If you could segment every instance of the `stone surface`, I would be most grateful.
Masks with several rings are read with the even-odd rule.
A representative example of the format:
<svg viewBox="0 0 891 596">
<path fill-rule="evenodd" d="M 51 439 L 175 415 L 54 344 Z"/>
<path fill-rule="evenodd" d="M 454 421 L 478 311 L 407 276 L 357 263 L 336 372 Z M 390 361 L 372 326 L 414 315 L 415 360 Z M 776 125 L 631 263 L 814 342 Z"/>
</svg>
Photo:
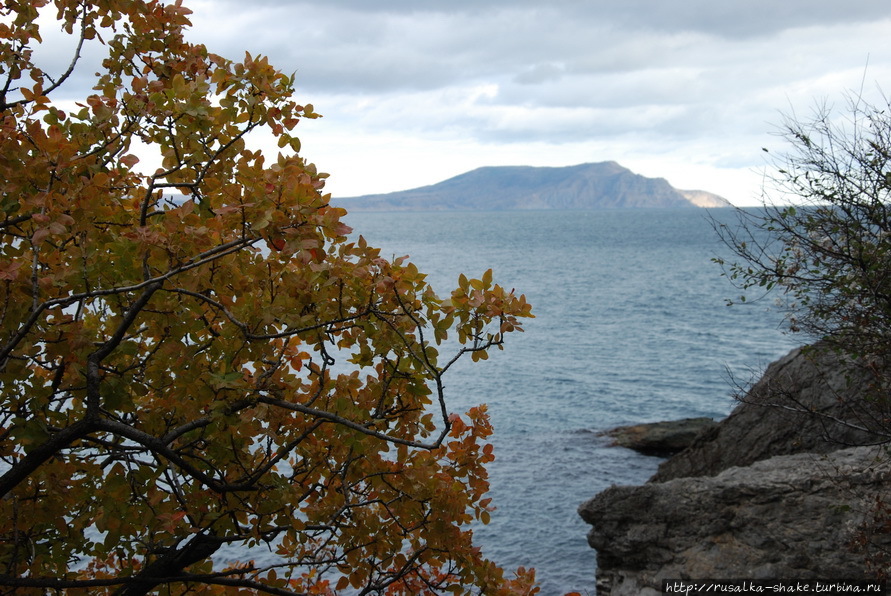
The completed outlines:
<svg viewBox="0 0 891 596">
<path fill-rule="evenodd" d="M 691 445 L 698 435 L 715 427 L 718 423 L 711 418 L 701 417 L 660 422 L 623 426 L 608 430 L 601 434 L 612 438 L 612 445 L 632 449 L 644 454 L 664 457 L 681 451 Z"/>
<path fill-rule="evenodd" d="M 868 446 L 888 441 L 888 412 L 875 397 L 882 395 L 868 366 L 855 366 L 826 349 L 800 348 L 774 363 L 741 399 L 741 403 L 727 418 L 697 436 L 690 446 L 661 464 L 657 474 L 644 486 L 613 486 L 582 505 L 578 513 L 592 526 L 588 539 L 598 553 L 597 583 L 599 596 L 658 595 L 662 579 L 873 579 L 878 555 L 891 552 L 891 508 L 881 504 L 891 488 L 891 453 L 886 447 Z"/>
<path fill-rule="evenodd" d="M 588 536 L 589 544 L 598 551 L 598 596 L 637 596 L 660 588 L 662 579 L 742 578 L 747 579 L 795 578 L 799 579 L 864 578 L 870 577 L 863 554 L 847 548 L 857 536 L 862 522 L 870 514 L 876 495 L 888 490 L 891 468 L 888 457 L 872 447 L 855 447 L 824 454 L 799 454 L 775 457 L 744 467 L 729 468 L 716 476 L 683 478 L 635 487 L 613 486 L 579 507 L 580 517 L 593 526 Z"/>
<path fill-rule="evenodd" d="M 877 427 L 877 420 L 884 414 L 866 409 L 863 396 L 872 381 L 867 371 L 855 369 L 839 359 L 833 352 L 814 348 L 798 348 L 770 365 L 762 376 L 745 395 L 741 404 L 724 420 L 698 437 L 689 448 L 661 464 L 652 481 L 662 481 L 685 476 L 714 475 L 732 466 L 742 466 L 777 455 L 800 453 L 827 453 L 843 447 L 875 443 L 884 439 L 882 429 Z"/>
</svg>

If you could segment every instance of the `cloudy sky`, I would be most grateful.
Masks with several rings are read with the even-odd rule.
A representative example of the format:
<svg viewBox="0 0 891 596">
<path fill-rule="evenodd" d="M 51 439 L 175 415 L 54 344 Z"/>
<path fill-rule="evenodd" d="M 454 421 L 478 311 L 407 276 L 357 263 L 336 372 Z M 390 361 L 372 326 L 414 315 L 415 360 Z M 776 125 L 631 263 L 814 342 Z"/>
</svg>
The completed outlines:
<svg viewBox="0 0 891 596">
<path fill-rule="evenodd" d="M 757 203 L 764 164 L 762 148 L 782 149 L 782 141 L 773 134 L 784 112 L 806 116 L 824 99 L 844 107 L 844 92 L 863 88 L 867 96 L 878 97 L 880 86 L 891 93 L 891 2 L 880 0 L 486 0 L 322 0 L 310 4 L 296 0 L 184 0 L 194 12 L 191 38 L 230 58 L 240 59 L 245 51 L 268 55 L 281 70 L 297 73 L 299 101 L 312 104 L 325 118 L 301 123 L 304 155 L 331 175 L 328 190 L 339 196 L 395 191 L 433 183 L 483 165 L 560 166 L 611 159 L 645 176 L 665 178 L 678 188 L 712 190 L 739 205 Z"/>
</svg>

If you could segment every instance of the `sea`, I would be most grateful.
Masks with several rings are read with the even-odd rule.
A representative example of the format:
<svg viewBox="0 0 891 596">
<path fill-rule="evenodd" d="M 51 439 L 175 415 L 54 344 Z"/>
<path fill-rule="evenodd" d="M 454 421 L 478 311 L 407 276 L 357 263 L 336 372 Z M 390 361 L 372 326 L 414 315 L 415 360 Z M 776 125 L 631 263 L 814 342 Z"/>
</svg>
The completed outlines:
<svg viewBox="0 0 891 596">
<path fill-rule="evenodd" d="M 496 283 L 526 295 L 536 317 L 526 321 L 525 332 L 509 335 L 503 352 L 494 351 L 487 362 L 463 362 L 445 378 L 450 410 L 461 413 L 476 404 L 487 403 L 494 427 L 495 461 L 488 467 L 495 511 L 489 524 L 473 530 L 484 554 L 508 570 L 535 567 L 543 596 L 577 593 L 595 595 L 596 552 L 586 543 L 589 527 L 578 517 L 577 506 L 611 485 L 643 484 L 663 460 L 612 446 L 600 433 L 615 426 L 702 416 L 724 418 L 735 405 L 733 393 L 802 340 L 783 333 L 783 316 L 770 295 L 744 304 L 726 305 L 740 294 L 712 259 L 730 256 L 714 229 L 715 222 L 734 225 L 734 209 L 350 213 L 345 221 L 387 257 L 409 255 L 441 296 L 449 296 L 461 272 L 476 278 L 492 267 Z"/>
</svg>

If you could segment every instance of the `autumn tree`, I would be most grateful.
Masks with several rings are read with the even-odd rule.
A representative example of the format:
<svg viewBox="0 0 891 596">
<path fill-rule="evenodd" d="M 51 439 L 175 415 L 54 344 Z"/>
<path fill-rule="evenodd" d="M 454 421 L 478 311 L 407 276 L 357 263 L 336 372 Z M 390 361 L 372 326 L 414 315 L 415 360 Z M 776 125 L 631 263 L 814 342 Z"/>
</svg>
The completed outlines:
<svg viewBox="0 0 891 596">
<path fill-rule="evenodd" d="M 493 459 L 484 405 L 458 416 L 446 406 L 442 377 L 461 356 L 482 359 L 531 313 L 525 299 L 493 283 L 491 272 L 470 280 L 462 276 L 448 300 L 437 297 L 415 266 L 403 258 L 388 260 L 340 221 L 345 212 L 329 205 L 322 174 L 300 156 L 294 129 L 300 119 L 317 117 L 312 106 L 294 101 L 294 80 L 255 55 L 233 62 L 185 40 L 189 12 L 183 5 L 131 0 L 6 0 L 0 9 L 0 251 L 0 589 L 3 593 L 140 594 L 230 593 L 329 594 L 533 593 L 533 573 L 521 570 L 511 580 L 473 545 L 471 524 L 489 520 L 485 464 Z M 108 51 L 91 95 L 71 104 L 59 100 L 88 42 Z M 75 43 L 70 67 L 60 73 L 42 69 L 36 58 L 48 20 L 50 13 Z M 253 132 L 276 137 L 281 153 L 272 157 L 252 147 Z M 266 548 L 262 563 L 223 557 L 237 549 Z"/>
</svg>

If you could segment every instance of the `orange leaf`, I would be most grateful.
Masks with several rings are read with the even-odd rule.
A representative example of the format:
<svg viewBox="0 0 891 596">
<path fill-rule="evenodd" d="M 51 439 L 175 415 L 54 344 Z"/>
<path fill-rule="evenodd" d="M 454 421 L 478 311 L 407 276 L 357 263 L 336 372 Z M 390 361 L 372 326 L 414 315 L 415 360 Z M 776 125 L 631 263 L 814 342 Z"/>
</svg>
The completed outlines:
<svg viewBox="0 0 891 596">
<path fill-rule="evenodd" d="M 129 169 L 132 169 L 140 160 L 135 155 L 129 154 L 120 158 L 120 162 Z"/>
</svg>

